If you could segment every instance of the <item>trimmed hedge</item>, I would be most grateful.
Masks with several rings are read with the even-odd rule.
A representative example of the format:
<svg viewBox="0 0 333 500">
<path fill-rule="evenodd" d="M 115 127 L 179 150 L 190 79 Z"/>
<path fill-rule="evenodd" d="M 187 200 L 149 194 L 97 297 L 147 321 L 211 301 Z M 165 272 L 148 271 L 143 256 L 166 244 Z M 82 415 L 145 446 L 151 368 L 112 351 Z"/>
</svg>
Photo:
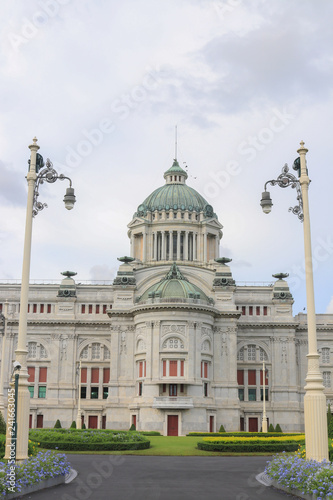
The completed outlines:
<svg viewBox="0 0 333 500">
<path fill-rule="evenodd" d="M 226 432 L 220 433 L 198 432 L 191 432 L 186 435 L 190 437 L 192 436 L 217 437 L 232 437 L 230 436 L 239 437 L 266 437 L 264 436 L 271 437 L 281 437 L 281 433 L 272 433 L 274 432 L 267 433 L 257 432 L 259 433 L 241 432 Z M 288 435 L 289 436 L 297 436 L 304 433 L 283 433 L 284 436 Z"/>
<path fill-rule="evenodd" d="M 139 450 L 146 449 L 150 448 L 150 443 L 149 439 L 144 441 L 132 442 L 111 442 L 95 443 L 97 442 L 89 443 L 68 442 L 54 441 L 55 442 L 49 441 L 39 441 L 39 447 L 47 449 L 54 449 L 64 451 L 112 451 L 135 450 Z"/>
<path fill-rule="evenodd" d="M 276 453 L 284 451 L 290 452 L 297 451 L 299 444 L 297 443 L 287 443 L 289 442 L 281 443 L 229 443 L 216 443 L 198 442 L 197 447 L 201 450 L 208 451 L 231 452 L 265 452 Z"/>
<path fill-rule="evenodd" d="M 138 431 L 139 434 L 146 436 L 161 436 L 161 433 L 157 431 Z"/>
</svg>

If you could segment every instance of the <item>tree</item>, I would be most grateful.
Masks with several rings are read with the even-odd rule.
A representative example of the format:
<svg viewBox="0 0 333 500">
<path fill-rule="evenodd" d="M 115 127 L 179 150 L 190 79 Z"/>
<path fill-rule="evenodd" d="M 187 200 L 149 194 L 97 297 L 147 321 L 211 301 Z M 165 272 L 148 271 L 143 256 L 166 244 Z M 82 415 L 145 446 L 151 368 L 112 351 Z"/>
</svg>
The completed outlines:
<svg viewBox="0 0 333 500">
<path fill-rule="evenodd" d="M 270 424 L 268 430 L 269 433 L 274 433 L 275 432 L 274 427 L 272 424 Z"/>
<path fill-rule="evenodd" d="M 76 421 L 73 421 L 70 427 L 71 428 L 76 429 Z"/>
<path fill-rule="evenodd" d="M 6 423 L 3 416 L 1 410 L 0 412 L 0 434 L 6 434 Z"/>
<path fill-rule="evenodd" d="M 327 427 L 329 427 L 330 423 L 330 422 L 332 419 L 332 415 L 331 410 L 330 403 L 328 404 L 327 415 Z"/>
<path fill-rule="evenodd" d="M 61 424 L 59 419 L 57 419 L 56 424 L 55 422 L 54 428 L 62 428 Z"/>
<path fill-rule="evenodd" d="M 221 425 L 219 430 L 220 434 L 222 432 L 226 432 L 224 427 L 225 426 Z"/>
<path fill-rule="evenodd" d="M 278 433 L 282 433 L 282 430 L 279 424 L 277 424 L 275 428 L 275 432 Z"/>
</svg>

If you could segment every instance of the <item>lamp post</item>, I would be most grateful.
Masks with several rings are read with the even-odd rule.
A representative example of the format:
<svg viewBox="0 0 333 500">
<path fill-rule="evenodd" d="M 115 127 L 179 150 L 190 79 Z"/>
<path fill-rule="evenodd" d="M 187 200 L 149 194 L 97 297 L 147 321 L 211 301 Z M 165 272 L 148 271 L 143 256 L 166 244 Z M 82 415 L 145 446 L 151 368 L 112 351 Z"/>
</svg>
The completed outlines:
<svg viewBox="0 0 333 500">
<path fill-rule="evenodd" d="M 17 348 L 15 352 L 17 361 L 21 366 L 20 376 L 18 385 L 17 424 L 19 431 L 17 438 L 16 453 L 17 460 L 25 460 L 28 456 L 29 411 L 30 405 L 30 394 L 28 388 L 27 355 L 27 320 L 30 270 L 32 231 L 32 221 L 39 211 L 43 210 L 47 205 L 38 201 L 39 193 L 39 186 L 45 182 L 53 183 L 57 180 L 69 180 L 70 186 L 67 190 L 64 198 L 65 208 L 69 210 L 73 208 L 75 201 L 74 191 L 71 180 L 62 174 L 58 175 L 49 159 L 44 164 L 43 157 L 37 152 L 39 148 L 36 137 L 33 142 L 29 147 L 31 154 L 29 162 L 29 168 L 27 176 L 28 188 L 25 233 L 23 257 L 22 277 L 20 303 L 20 309 L 18 339 Z M 6 445 L 6 459 L 9 452 L 9 447 Z M 7 444 L 8 446 L 8 433 L 7 431 Z"/>
<path fill-rule="evenodd" d="M 78 409 L 76 421 L 76 427 L 77 429 L 81 429 L 82 428 L 81 411 L 81 360 L 80 358 L 79 364 L 79 368 L 78 372 L 79 376 L 79 383 L 78 402 Z"/>
<path fill-rule="evenodd" d="M 308 190 L 310 181 L 306 164 L 306 154 L 308 150 L 304 146 L 303 140 L 298 151 L 300 157 L 295 160 L 293 168 L 298 171 L 299 180 L 290 173 L 287 165 L 285 165 L 280 175 L 277 179 L 266 182 L 265 190 L 262 194 L 261 206 L 265 214 L 271 212 L 272 201 L 266 189 L 267 184 L 276 185 L 283 188 L 290 186 L 296 189 L 298 205 L 289 209 L 303 222 L 306 284 L 307 306 L 308 338 L 308 369 L 306 379 L 304 402 L 304 413 L 306 448 L 306 458 L 319 461 L 328 460 L 328 442 L 326 408 L 326 398 L 324 392 L 323 380 L 319 367 L 319 355 L 317 351 L 317 343 L 313 275 L 311 241 Z"/>
<path fill-rule="evenodd" d="M 266 391 L 265 384 L 266 373 L 265 370 L 265 361 L 263 360 L 263 403 L 263 408 L 262 427 L 262 431 L 263 433 L 267 433 L 267 425 L 266 406 L 266 400 L 265 389 Z"/>
</svg>

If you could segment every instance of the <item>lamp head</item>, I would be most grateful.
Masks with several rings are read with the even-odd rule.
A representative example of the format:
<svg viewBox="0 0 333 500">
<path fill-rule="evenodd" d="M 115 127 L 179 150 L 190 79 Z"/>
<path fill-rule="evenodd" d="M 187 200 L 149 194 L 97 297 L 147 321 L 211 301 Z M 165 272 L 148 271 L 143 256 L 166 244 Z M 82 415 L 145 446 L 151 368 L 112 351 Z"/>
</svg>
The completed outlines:
<svg viewBox="0 0 333 500">
<path fill-rule="evenodd" d="M 260 204 L 264 213 L 267 214 L 271 212 L 271 208 L 273 204 L 271 198 L 270 199 L 270 194 L 268 191 L 264 191 L 262 194 L 262 198 Z"/>
<path fill-rule="evenodd" d="M 15 372 L 15 370 L 19 370 L 21 369 L 21 365 L 19 361 L 14 361 L 13 364 L 13 368 Z"/>
<path fill-rule="evenodd" d="M 74 209 L 73 208 L 76 201 L 76 198 L 74 194 L 74 189 L 71 187 L 70 187 L 66 189 L 66 193 L 64 197 L 65 208 L 68 210 Z"/>
</svg>

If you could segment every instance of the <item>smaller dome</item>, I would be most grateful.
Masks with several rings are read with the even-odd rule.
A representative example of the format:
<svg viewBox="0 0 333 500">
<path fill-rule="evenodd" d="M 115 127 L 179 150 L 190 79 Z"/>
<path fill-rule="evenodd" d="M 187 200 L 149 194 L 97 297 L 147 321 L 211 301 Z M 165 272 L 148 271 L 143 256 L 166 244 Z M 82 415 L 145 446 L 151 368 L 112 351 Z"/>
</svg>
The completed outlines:
<svg viewBox="0 0 333 500">
<path fill-rule="evenodd" d="M 181 272 L 175 263 L 174 263 L 164 278 L 159 282 L 148 288 L 138 300 L 139 303 L 147 301 L 149 299 L 159 298 L 160 299 L 199 299 L 205 301 L 208 305 L 212 302 L 200 288 L 190 282 Z"/>
</svg>

